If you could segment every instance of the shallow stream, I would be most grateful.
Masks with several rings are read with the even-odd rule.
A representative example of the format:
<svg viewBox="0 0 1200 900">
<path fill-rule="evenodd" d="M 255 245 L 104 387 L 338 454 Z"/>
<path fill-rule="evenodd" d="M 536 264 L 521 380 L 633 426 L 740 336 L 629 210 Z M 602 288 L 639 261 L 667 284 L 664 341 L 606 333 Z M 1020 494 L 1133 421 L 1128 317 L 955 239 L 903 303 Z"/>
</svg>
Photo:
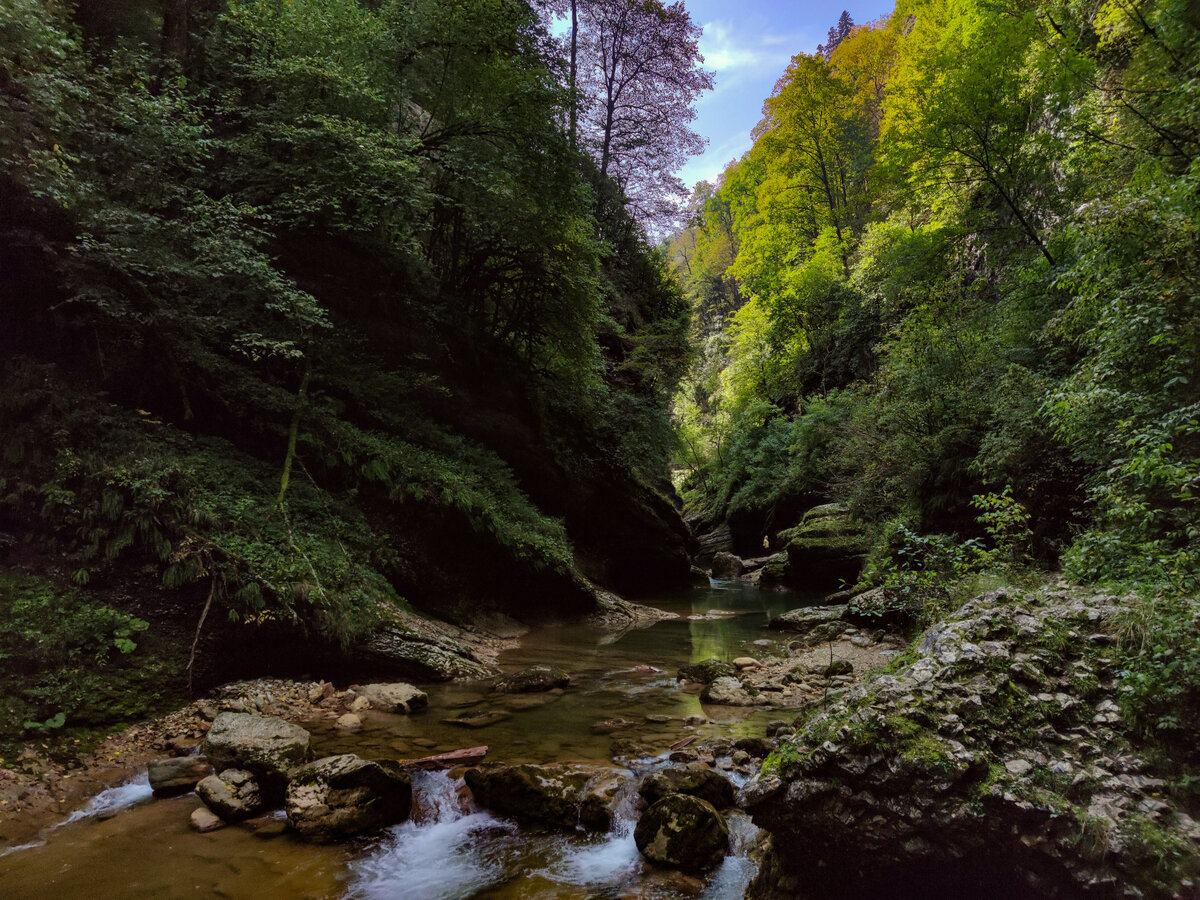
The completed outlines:
<svg viewBox="0 0 1200 900">
<path fill-rule="evenodd" d="M 632 841 L 633 794 L 623 799 L 615 828 L 605 835 L 569 834 L 525 828 L 474 807 L 461 782 L 444 773 L 415 773 L 413 819 L 382 834 L 345 845 L 314 846 L 292 839 L 279 816 L 202 835 L 189 830 L 188 815 L 200 802 L 194 794 L 165 800 L 151 800 L 144 778 L 104 793 L 34 844 L 0 856 L 0 897 L 94 900 L 101 898 L 393 898 L 399 900 L 602 898 L 740 898 L 754 870 L 746 853 L 755 828 L 737 812 L 729 815 L 734 853 L 707 878 L 694 878 L 643 866 Z M 312 725 L 317 755 L 351 752 L 370 758 L 413 758 L 486 743 L 491 761 L 617 763 L 639 774 L 664 764 L 670 745 L 683 738 L 762 736 L 767 721 L 792 717 L 780 709 L 701 707 L 697 694 L 675 684 L 678 666 L 714 656 L 723 659 L 776 653 L 778 635 L 764 629 L 769 616 L 817 599 L 734 582 L 653 598 L 645 602 L 681 616 L 618 634 L 584 626 L 551 627 L 533 632 L 499 661 L 507 673 L 538 663 L 558 664 L 572 675 L 572 687 L 550 695 L 492 696 L 487 682 L 426 685 L 430 710 L 411 716 L 367 712 L 362 731 L 348 734 Z M 478 729 L 442 722 L 496 712 L 493 724 Z M 630 726 L 605 734 L 599 723 L 621 719 Z M 685 717 L 705 715 L 707 724 L 688 727 Z"/>
</svg>

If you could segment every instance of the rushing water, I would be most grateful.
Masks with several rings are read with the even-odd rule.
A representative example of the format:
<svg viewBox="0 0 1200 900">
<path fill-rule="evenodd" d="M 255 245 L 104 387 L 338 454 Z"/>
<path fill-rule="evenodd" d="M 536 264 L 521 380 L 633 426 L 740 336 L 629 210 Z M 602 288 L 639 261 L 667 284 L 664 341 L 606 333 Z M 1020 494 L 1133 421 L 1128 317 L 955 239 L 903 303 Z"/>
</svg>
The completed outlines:
<svg viewBox="0 0 1200 900">
<path fill-rule="evenodd" d="M 103 792 L 35 843 L 0 857 L 0 897 L 94 900 L 111 897 L 339 898 L 404 900 L 554 898 L 739 898 L 754 870 L 745 853 L 755 829 L 742 814 L 728 814 L 734 851 L 718 870 L 702 879 L 644 866 L 633 843 L 633 780 L 609 834 L 595 835 L 523 828 L 475 807 L 461 781 L 444 772 L 414 775 L 415 808 L 412 819 L 382 834 L 343 846 L 316 847 L 295 841 L 276 818 L 201 835 L 188 829 L 188 814 L 200 804 L 195 795 L 151 801 L 145 777 Z M 479 744 L 490 746 L 489 759 L 508 762 L 588 761 L 629 766 L 638 774 L 664 764 L 667 747 L 682 737 L 761 735 L 766 721 L 787 715 L 770 709 L 701 708 L 697 695 L 676 685 L 673 674 L 679 665 L 713 656 L 724 659 L 773 652 L 776 638 L 763 627 L 770 616 L 807 600 L 791 593 L 761 591 L 738 582 L 655 598 L 651 603 L 681 617 L 617 634 L 581 625 L 537 630 L 500 659 L 505 672 L 542 662 L 557 664 L 572 674 L 572 687 L 558 694 L 496 697 L 485 684 L 429 685 L 430 710 L 410 717 L 368 712 L 362 731 L 349 734 L 315 726 L 313 742 L 318 753 L 353 752 L 369 758 L 411 758 Z M 442 721 L 486 713 L 505 716 L 478 731 Z M 683 718 L 697 713 L 715 720 L 698 727 L 684 726 Z M 630 725 L 610 735 L 598 723 L 619 719 Z"/>
</svg>

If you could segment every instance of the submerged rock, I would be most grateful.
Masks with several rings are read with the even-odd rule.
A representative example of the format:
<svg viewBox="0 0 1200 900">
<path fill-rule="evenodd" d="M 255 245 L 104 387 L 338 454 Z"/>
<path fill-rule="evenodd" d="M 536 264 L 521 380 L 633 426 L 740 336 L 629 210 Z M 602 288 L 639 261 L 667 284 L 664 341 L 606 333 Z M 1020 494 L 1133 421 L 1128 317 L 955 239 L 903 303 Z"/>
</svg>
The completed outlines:
<svg viewBox="0 0 1200 900">
<path fill-rule="evenodd" d="M 213 774 L 213 766 L 203 757 L 179 757 L 155 761 L 149 764 L 148 771 L 150 785 L 155 795 L 161 797 L 190 792 L 201 779 Z"/>
<path fill-rule="evenodd" d="M 511 718 L 511 713 L 504 711 L 494 710 L 470 716 L 465 716 L 441 719 L 439 723 L 473 729 L 485 728 Z"/>
<path fill-rule="evenodd" d="M 725 777 L 701 764 L 697 764 L 682 768 L 669 768 L 647 775 L 639 786 L 639 793 L 651 804 L 671 794 L 685 794 L 703 799 L 717 809 L 724 809 L 734 805 L 735 792 L 733 786 Z"/>
<path fill-rule="evenodd" d="M 545 824 L 571 829 L 579 827 L 594 831 L 607 831 L 611 825 L 615 799 L 622 786 L 628 782 L 628 774 L 623 770 L 601 766 L 563 763 L 543 766 L 491 764 L 468 769 L 464 779 L 480 805 L 521 821 Z"/>
<path fill-rule="evenodd" d="M 370 703 L 371 708 L 385 712 L 407 714 L 426 708 L 428 704 L 428 694 L 407 683 L 399 682 L 397 683 L 379 683 L 367 684 L 358 689 L 358 694 Z"/>
<path fill-rule="evenodd" d="M 193 810 L 190 816 L 189 824 L 192 829 L 202 834 L 223 828 L 226 824 L 220 817 L 203 805 Z"/>
<path fill-rule="evenodd" d="M 343 754 L 314 761 L 292 771 L 285 798 L 285 809 L 289 825 L 303 837 L 311 841 L 327 842 L 375 830 L 408 818 L 412 803 L 412 788 L 410 775 L 395 761 L 369 761 L 352 754 Z"/>
<path fill-rule="evenodd" d="M 501 693 L 526 693 L 547 691 L 568 686 L 570 682 L 570 676 L 563 669 L 550 665 L 535 665 L 508 676 L 497 682 L 493 689 Z"/>
<path fill-rule="evenodd" d="M 291 768 L 307 760 L 310 752 L 310 734 L 304 729 L 281 719 L 234 712 L 222 712 L 214 719 L 202 745 L 202 752 L 218 772 L 231 768 L 246 769 L 259 778 L 265 792 L 277 798 Z"/>
<path fill-rule="evenodd" d="M 639 852 L 650 861 L 691 872 L 703 871 L 719 863 L 729 851 L 729 831 L 723 817 L 710 803 L 696 797 L 683 794 L 670 794 L 652 805 L 643 814 L 635 829 L 634 838 Z"/>
<path fill-rule="evenodd" d="M 264 803 L 259 784 L 250 772 L 240 769 L 226 769 L 218 775 L 210 775 L 199 782 L 196 786 L 196 793 L 210 810 L 226 822 L 237 822 L 251 817 L 263 809 Z"/>
</svg>

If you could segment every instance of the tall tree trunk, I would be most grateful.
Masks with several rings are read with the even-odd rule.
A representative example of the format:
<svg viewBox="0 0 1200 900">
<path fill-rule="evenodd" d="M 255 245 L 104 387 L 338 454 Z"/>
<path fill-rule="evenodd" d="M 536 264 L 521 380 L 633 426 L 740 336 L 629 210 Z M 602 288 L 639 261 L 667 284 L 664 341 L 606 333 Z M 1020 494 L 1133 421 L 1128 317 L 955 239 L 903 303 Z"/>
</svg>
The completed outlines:
<svg viewBox="0 0 1200 900">
<path fill-rule="evenodd" d="M 164 0 L 163 9 L 163 20 L 161 40 L 161 50 L 163 57 L 177 60 L 181 63 L 185 61 L 188 52 L 189 10 L 190 0 Z"/>
<path fill-rule="evenodd" d="M 577 125 L 578 107 L 577 84 L 577 47 L 578 27 L 577 0 L 571 0 L 571 36 L 569 82 L 570 93 L 569 134 L 572 149 L 577 146 Z"/>
<path fill-rule="evenodd" d="M 289 429 L 287 448 L 281 478 L 277 505 L 282 507 L 290 478 L 290 473 L 294 460 L 300 422 L 307 398 L 307 392 L 311 371 L 311 359 L 306 364 L 296 399 L 293 415 Z"/>
</svg>

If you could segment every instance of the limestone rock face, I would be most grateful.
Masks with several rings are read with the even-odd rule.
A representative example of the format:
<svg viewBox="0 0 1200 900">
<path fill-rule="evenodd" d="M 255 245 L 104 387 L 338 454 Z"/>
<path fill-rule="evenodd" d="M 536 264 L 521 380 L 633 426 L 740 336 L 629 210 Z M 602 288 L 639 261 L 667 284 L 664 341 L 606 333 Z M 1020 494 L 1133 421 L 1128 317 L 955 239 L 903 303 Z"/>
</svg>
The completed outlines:
<svg viewBox="0 0 1200 900">
<path fill-rule="evenodd" d="M 733 664 L 715 658 L 712 658 L 681 667 L 677 673 L 676 680 L 681 681 L 686 681 L 703 684 L 708 684 L 721 677 L 730 677 L 736 675 L 737 669 Z"/>
<path fill-rule="evenodd" d="M 767 698 L 758 694 L 745 687 L 741 681 L 734 677 L 729 676 L 718 678 L 704 688 L 700 696 L 701 703 L 716 705 L 743 707 L 748 706 L 763 705 L 768 702 Z"/>
<path fill-rule="evenodd" d="M 731 781 L 700 763 L 686 768 L 669 768 L 646 776 L 639 786 L 639 792 L 651 805 L 670 794 L 685 794 L 703 799 L 717 809 L 725 809 L 733 805 L 735 792 Z"/>
<path fill-rule="evenodd" d="M 543 766 L 490 764 L 466 770 L 465 781 L 480 805 L 519 820 L 573 829 L 580 827 L 594 831 L 608 831 L 612 821 L 612 808 L 619 790 L 630 779 L 624 770 L 601 766 L 563 763 Z"/>
<path fill-rule="evenodd" d="M 702 566 L 711 562 L 717 553 L 724 552 L 732 552 L 733 544 L 731 529 L 727 523 L 722 523 L 711 530 L 700 534 L 697 539 L 699 549 L 695 558 L 697 563 Z"/>
<path fill-rule="evenodd" d="M 410 713 L 426 708 L 428 704 L 428 694 L 407 683 L 399 682 L 389 684 L 375 683 L 362 686 L 358 691 L 359 695 L 369 701 L 371 708 L 391 713 Z"/>
<path fill-rule="evenodd" d="M 1193 897 L 1200 872 L 1200 826 L 1172 797 L 1135 737 L 1121 729 L 1119 668 L 1106 639 L 1121 601 L 1081 589 L 1044 588 L 1039 592 L 989 592 L 970 601 L 920 637 L 914 662 L 851 688 L 805 722 L 768 769 L 742 791 L 738 801 L 774 837 L 780 881 L 752 889 L 751 896 L 788 896 L 787 877 L 813 896 L 884 896 L 897 885 L 936 874 L 941 886 L 930 886 L 930 896 L 960 896 L 973 884 L 990 884 L 995 896 L 1098 897 Z M 1170 853 L 1147 852 L 1149 845 L 1176 848 Z"/>
<path fill-rule="evenodd" d="M 234 712 L 222 712 L 214 719 L 202 745 L 202 752 L 218 772 L 231 768 L 243 768 L 266 780 L 285 780 L 289 769 L 305 761 L 309 754 L 310 734 L 304 729 L 281 719 Z"/>
<path fill-rule="evenodd" d="M 550 665 L 534 665 L 504 678 L 495 684 L 495 690 L 502 693 L 526 693 L 547 691 L 568 686 L 570 682 L 570 676 L 563 669 Z"/>
<path fill-rule="evenodd" d="M 399 822 L 408 817 L 412 803 L 411 777 L 399 764 L 392 761 L 367 761 L 350 753 L 317 760 L 292 770 L 285 798 L 285 809 L 289 825 L 305 839 L 320 842 L 328 842 L 371 831 Z"/>
<path fill-rule="evenodd" d="M 263 809 L 264 803 L 259 784 L 250 772 L 240 769 L 226 769 L 218 775 L 210 775 L 199 782 L 196 786 L 196 792 L 207 807 L 225 822 L 237 822 L 251 817 Z"/>
<path fill-rule="evenodd" d="M 710 868 L 722 860 L 729 850 L 729 830 L 722 816 L 710 803 L 696 797 L 683 794 L 670 794 L 655 803 L 644 812 L 635 829 L 634 836 L 639 852 L 652 862 L 690 872 L 698 872 Z"/>
<path fill-rule="evenodd" d="M 149 781 L 155 795 L 160 797 L 186 793 L 194 789 L 200 780 L 213 773 L 213 767 L 203 757 L 180 757 L 161 760 L 150 763 L 148 770 Z"/>
</svg>

